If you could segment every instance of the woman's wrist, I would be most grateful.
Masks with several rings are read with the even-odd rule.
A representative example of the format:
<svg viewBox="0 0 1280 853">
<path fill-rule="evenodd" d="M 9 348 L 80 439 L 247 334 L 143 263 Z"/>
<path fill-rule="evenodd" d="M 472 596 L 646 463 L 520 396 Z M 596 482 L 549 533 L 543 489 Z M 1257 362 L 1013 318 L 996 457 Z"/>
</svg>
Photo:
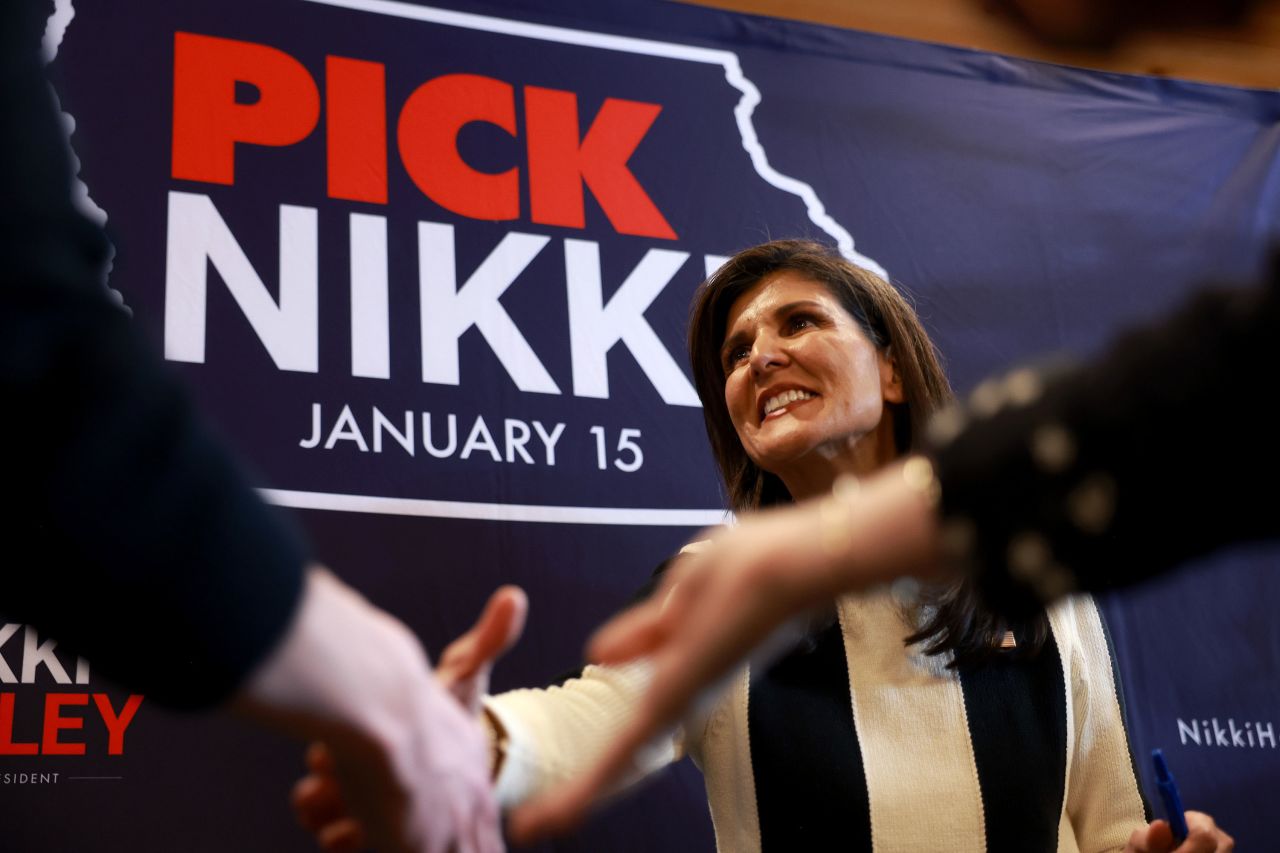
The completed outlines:
<svg viewBox="0 0 1280 853">
<path fill-rule="evenodd" d="M 486 736 L 489 746 L 491 779 L 495 781 L 499 779 L 506 755 L 508 736 L 507 732 L 500 719 L 488 708 L 482 706 L 480 714 L 481 724 Z"/>
</svg>

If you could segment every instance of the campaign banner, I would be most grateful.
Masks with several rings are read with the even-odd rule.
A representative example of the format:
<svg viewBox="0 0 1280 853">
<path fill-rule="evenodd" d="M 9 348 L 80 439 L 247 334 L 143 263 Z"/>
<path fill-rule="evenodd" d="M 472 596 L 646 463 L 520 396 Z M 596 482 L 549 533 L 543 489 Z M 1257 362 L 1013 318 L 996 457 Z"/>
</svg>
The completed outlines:
<svg viewBox="0 0 1280 853">
<path fill-rule="evenodd" d="M 1206 279 L 1255 277 L 1277 231 L 1280 94 L 1076 70 L 954 48 L 666 3 L 418 3 L 381 0 L 59 3 L 45 38 L 52 76 L 77 157 L 86 208 L 103 220 L 115 246 L 109 285 L 251 471 L 254 484 L 304 526 L 317 556 L 420 633 L 433 655 L 469 625 L 493 587 L 514 581 L 528 589 L 533 609 L 526 638 L 496 670 L 494 690 L 542 684 L 578 664 L 583 640 L 683 543 L 727 516 L 683 348 L 691 292 L 730 253 L 770 238 L 800 236 L 826 241 L 898 283 L 914 300 L 959 391 L 1016 361 L 1052 352 L 1088 354 L 1124 325 L 1161 314 Z M 13 809 L 6 835 L 19 849 L 310 850 L 313 842 L 291 824 L 286 793 L 302 767 L 298 747 L 222 720 L 178 717 L 107 684 L 26 625 L 0 627 L 0 786 Z M 1263 844 L 1280 673 L 1273 549 L 1253 548 L 1105 603 L 1138 757 L 1163 746 L 1192 806 L 1212 813 L 1243 844 Z M 700 777 L 686 762 L 547 850 L 714 850 Z M 1171 488 L 1180 464 L 1226 464 L 1222 459 L 1169 460 Z M 1221 416 L 1250 416 L 1225 401 Z"/>
</svg>

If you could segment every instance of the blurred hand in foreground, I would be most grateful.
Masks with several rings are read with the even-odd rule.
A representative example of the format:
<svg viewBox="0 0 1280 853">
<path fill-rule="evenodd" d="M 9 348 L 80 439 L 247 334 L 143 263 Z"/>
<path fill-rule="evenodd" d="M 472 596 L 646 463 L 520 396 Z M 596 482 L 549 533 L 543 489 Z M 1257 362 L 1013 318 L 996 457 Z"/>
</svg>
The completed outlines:
<svg viewBox="0 0 1280 853">
<path fill-rule="evenodd" d="M 480 701 L 487 692 L 490 673 L 495 660 L 512 647 L 522 633 L 527 612 L 527 597 L 518 587 L 506 586 L 494 592 L 476 624 L 447 647 L 442 655 L 435 671 L 436 680 L 473 719 L 480 711 Z M 355 790 L 329 745 L 318 741 L 309 746 L 306 757 L 309 774 L 296 784 L 292 798 L 299 821 L 328 853 L 355 853 L 371 845 L 381 850 L 366 811 L 357 807 Z M 428 814 L 425 818 L 446 826 L 451 819 L 447 813 L 434 818 Z M 486 787 L 490 765 L 489 751 L 486 744 L 484 763 Z"/>
<path fill-rule="evenodd" d="M 647 656 L 654 667 L 654 680 L 632 722 L 597 765 L 586 774 L 511 812 L 510 837 L 523 843 L 570 830 L 579 823 L 592 803 L 625 775 L 636 752 L 677 723 L 688 712 L 703 691 L 720 682 L 761 644 L 766 655 L 777 652 L 790 633 L 787 622 L 844 592 L 864 589 L 905 574 L 926 575 L 937 573 L 935 513 L 927 487 L 933 481 L 927 461 L 916 459 L 893 465 L 855 485 L 846 480 L 831 497 L 745 516 L 736 527 L 713 532 L 704 544 L 686 550 L 651 597 L 603 626 L 588 646 L 588 659 L 609 665 Z M 919 477 L 923 463 L 928 482 Z"/>
</svg>

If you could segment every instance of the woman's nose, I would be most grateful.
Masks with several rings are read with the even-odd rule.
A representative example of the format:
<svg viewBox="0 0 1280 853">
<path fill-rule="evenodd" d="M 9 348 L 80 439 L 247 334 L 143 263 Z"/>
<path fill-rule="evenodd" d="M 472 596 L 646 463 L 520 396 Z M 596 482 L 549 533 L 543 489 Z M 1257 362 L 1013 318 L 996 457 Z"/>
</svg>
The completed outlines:
<svg viewBox="0 0 1280 853">
<path fill-rule="evenodd" d="M 761 334 L 754 342 L 750 361 L 753 373 L 760 374 L 785 365 L 789 359 L 783 340 L 772 334 Z"/>
</svg>

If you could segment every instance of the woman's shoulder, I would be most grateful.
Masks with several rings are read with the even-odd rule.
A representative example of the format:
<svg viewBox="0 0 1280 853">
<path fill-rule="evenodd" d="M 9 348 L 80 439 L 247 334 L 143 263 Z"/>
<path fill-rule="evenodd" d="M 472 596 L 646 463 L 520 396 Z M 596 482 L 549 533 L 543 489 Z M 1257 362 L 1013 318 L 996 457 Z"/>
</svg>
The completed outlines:
<svg viewBox="0 0 1280 853">
<path fill-rule="evenodd" d="M 1077 594 L 1060 598 L 1046 607 L 1045 611 L 1051 627 L 1055 635 L 1062 633 L 1070 634 L 1085 631 L 1101 630 L 1101 617 L 1097 606 L 1092 596 L 1085 594 Z"/>
<path fill-rule="evenodd" d="M 1076 665 L 1096 666 L 1110 671 L 1112 664 L 1113 654 L 1104 618 L 1092 596 L 1082 594 L 1064 597 L 1046 608 L 1049 623 L 1060 653 Z"/>
</svg>

